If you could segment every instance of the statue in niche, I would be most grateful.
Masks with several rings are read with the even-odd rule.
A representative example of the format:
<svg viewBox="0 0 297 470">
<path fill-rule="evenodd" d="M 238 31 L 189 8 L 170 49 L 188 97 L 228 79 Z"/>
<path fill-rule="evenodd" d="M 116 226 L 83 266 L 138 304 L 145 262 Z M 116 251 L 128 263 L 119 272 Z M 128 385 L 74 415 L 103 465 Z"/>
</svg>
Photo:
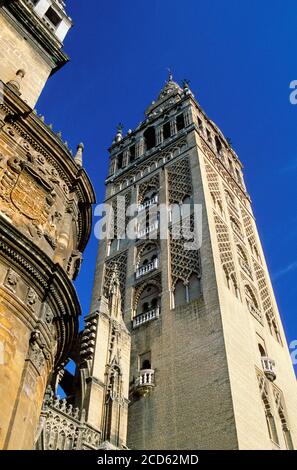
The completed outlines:
<svg viewBox="0 0 297 470">
<path fill-rule="evenodd" d="M 122 311 L 122 301 L 121 296 L 120 285 L 118 277 L 115 275 L 113 280 L 111 284 L 111 286 L 109 298 L 109 310 L 111 314 L 112 315 L 116 318 L 120 318 Z"/>
</svg>

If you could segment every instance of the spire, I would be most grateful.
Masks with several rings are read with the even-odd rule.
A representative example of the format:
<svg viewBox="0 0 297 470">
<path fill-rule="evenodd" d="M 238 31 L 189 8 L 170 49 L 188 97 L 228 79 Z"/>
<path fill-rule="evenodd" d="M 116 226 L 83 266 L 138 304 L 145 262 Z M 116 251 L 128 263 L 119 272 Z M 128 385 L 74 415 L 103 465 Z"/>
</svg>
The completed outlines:
<svg viewBox="0 0 297 470">
<path fill-rule="evenodd" d="M 83 158 L 84 144 L 82 143 L 80 143 L 77 148 L 77 152 L 74 158 L 74 160 L 78 166 L 82 167 L 83 165 Z"/>
<path fill-rule="evenodd" d="M 158 97 L 158 101 L 163 99 L 167 97 L 167 96 L 176 92 L 180 93 L 181 91 L 182 93 L 182 89 L 178 84 L 178 83 L 173 80 L 173 75 L 171 70 L 169 68 L 168 70 L 168 78 L 165 85 L 161 91 Z"/>
<path fill-rule="evenodd" d="M 158 112 L 157 108 L 159 107 L 163 107 L 163 106 L 167 100 L 171 99 L 175 99 L 176 96 L 181 96 L 184 92 L 182 88 L 180 87 L 178 83 L 173 80 L 173 76 L 172 72 L 169 68 L 168 71 L 168 77 L 164 87 L 162 89 L 156 101 L 153 101 L 151 105 L 147 109 L 145 114 L 148 116 L 152 112 Z"/>
</svg>

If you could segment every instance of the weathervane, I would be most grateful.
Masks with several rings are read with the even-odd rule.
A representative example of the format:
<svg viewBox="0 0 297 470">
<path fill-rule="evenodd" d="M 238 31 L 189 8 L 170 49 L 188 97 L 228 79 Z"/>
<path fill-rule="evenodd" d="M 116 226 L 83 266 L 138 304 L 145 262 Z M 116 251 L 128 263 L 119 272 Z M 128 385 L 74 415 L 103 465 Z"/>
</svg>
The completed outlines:
<svg viewBox="0 0 297 470">
<path fill-rule="evenodd" d="M 168 74 L 168 80 L 169 82 L 173 80 L 173 74 L 171 69 L 169 68 L 167 68 Z"/>
</svg>

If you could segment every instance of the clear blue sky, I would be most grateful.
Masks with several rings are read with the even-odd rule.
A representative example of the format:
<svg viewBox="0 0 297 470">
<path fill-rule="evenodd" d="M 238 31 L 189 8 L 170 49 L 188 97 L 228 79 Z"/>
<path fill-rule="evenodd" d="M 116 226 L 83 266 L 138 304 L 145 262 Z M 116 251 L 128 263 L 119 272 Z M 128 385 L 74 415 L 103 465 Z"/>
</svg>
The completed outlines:
<svg viewBox="0 0 297 470">
<path fill-rule="evenodd" d="M 72 61 L 50 80 L 38 104 L 38 111 L 46 116 L 47 123 L 53 122 L 55 131 L 62 130 L 64 136 L 74 150 L 79 141 L 85 142 L 85 166 L 95 186 L 98 202 L 102 202 L 104 195 L 104 180 L 107 173 L 108 150 L 118 122 L 124 122 L 125 130 L 136 127 L 143 117 L 143 111 L 157 95 L 167 76 L 166 67 L 172 68 L 176 80 L 189 79 L 196 98 L 207 113 L 230 138 L 245 167 L 246 182 L 254 204 L 254 210 L 288 339 L 297 339 L 296 315 L 297 293 L 296 279 L 297 269 L 297 182 L 297 107 L 289 103 L 289 83 L 297 78 L 296 46 L 297 42 L 297 0 L 186 0 L 108 0 L 67 0 L 67 10 L 75 24 L 65 42 L 65 48 Z M 92 288 L 97 242 L 93 236 L 85 253 L 83 268 L 76 284 L 84 312 L 88 312 Z"/>
</svg>

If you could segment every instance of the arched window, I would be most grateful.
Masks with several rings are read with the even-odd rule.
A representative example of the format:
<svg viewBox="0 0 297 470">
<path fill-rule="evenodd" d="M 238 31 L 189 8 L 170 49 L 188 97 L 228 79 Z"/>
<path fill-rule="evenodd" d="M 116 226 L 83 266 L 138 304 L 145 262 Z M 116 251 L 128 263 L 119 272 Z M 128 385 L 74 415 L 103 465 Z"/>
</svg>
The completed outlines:
<svg viewBox="0 0 297 470">
<path fill-rule="evenodd" d="M 224 220 L 225 218 L 225 214 L 223 209 L 222 202 L 219 200 L 217 200 L 217 208 L 220 215 Z"/>
<path fill-rule="evenodd" d="M 201 298 L 200 297 L 202 293 L 201 284 L 201 280 L 196 274 L 192 274 L 189 280 L 188 289 L 189 298 L 189 302 L 190 302 L 199 298 Z"/>
<path fill-rule="evenodd" d="M 233 209 L 237 210 L 237 206 L 236 205 L 234 196 L 227 190 L 225 190 L 225 196 L 227 204 L 233 208 Z"/>
<path fill-rule="evenodd" d="M 136 147 L 134 143 L 133 145 L 129 147 L 129 163 L 130 163 L 134 162 L 136 155 Z"/>
<path fill-rule="evenodd" d="M 230 278 L 229 273 L 226 267 L 223 268 L 224 270 L 225 277 L 224 275 L 225 282 L 227 287 L 230 288 Z"/>
<path fill-rule="evenodd" d="M 216 135 L 215 137 L 215 142 L 217 153 L 220 155 L 222 152 L 222 144 L 220 140 Z"/>
<path fill-rule="evenodd" d="M 245 286 L 245 290 L 246 302 L 248 307 L 251 313 L 256 313 L 260 310 L 259 309 L 258 303 L 254 294 L 252 290 L 249 285 L 247 285 Z"/>
<path fill-rule="evenodd" d="M 252 276 L 252 272 L 249 263 L 248 258 L 246 253 L 240 245 L 237 245 L 237 250 L 239 261 L 239 263 L 241 267 L 250 277 Z"/>
<path fill-rule="evenodd" d="M 243 232 L 240 223 L 233 217 L 231 217 L 231 224 L 234 231 L 242 240 L 243 238 Z"/>
<path fill-rule="evenodd" d="M 142 364 L 142 370 L 151 369 L 151 364 L 149 360 L 144 360 Z"/>
<path fill-rule="evenodd" d="M 266 352 L 264 348 L 261 344 L 258 344 L 258 346 L 261 357 L 265 357 L 267 356 Z"/>
<path fill-rule="evenodd" d="M 143 291 L 139 298 L 137 308 L 136 315 L 141 315 L 139 314 L 145 313 L 153 309 L 154 309 L 158 308 L 160 304 L 159 293 L 159 289 L 158 287 L 154 285 L 148 284 Z"/>
<path fill-rule="evenodd" d="M 158 300 L 157 298 L 153 298 L 151 301 L 151 308 L 153 309 L 157 308 L 158 304 Z"/>
<path fill-rule="evenodd" d="M 166 140 L 171 137 L 171 125 L 169 120 L 168 122 L 163 125 L 163 139 Z"/>
<path fill-rule="evenodd" d="M 174 307 L 176 308 L 186 303 L 186 288 L 183 282 L 181 280 L 176 283 L 174 293 Z"/>
<path fill-rule="evenodd" d="M 142 310 L 143 312 L 147 312 L 149 309 L 149 304 L 150 303 L 147 302 L 143 303 L 142 308 Z"/>
<path fill-rule="evenodd" d="M 274 417 L 272 412 L 271 407 L 269 396 L 269 391 L 267 385 L 264 378 L 261 378 L 260 382 L 259 383 L 261 391 L 261 397 L 264 410 L 267 427 L 268 433 L 270 438 L 275 444 L 279 445 L 279 441 Z"/>
<path fill-rule="evenodd" d="M 122 169 L 123 167 L 123 161 L 124 157 L 123 152 L 119 154 L 117 158 L 117 167 L 118 169 Z"/>
<path fill-rule="evenodd" d="M 260 255 L 256 245 L 253 246 L 253 251 L 256 258 L 259 263 L 262 264 Z"/>
<path fill-rule="evenodd" d="M 183 113 L 176 116 L 176 125 L 177 131 L 179 131 L 185 128 L 185 122 L 184 115 Z"/>
<path fill-rule="evenodd" d="M 272 441 L 278 445 L 279 445 L 279 442 L 275 420 L 270 408 L 266 407 L 265 410 L 265 414 L 266 420 L 269 436 Z"/>
<path fill-rule="evenodd" d="M 278 327 L 275 319 L 273 319 L 271 323 L 272 327 L 273 333 L 275 337 L 280 344 L 282 344 L 282 342 L 280 334 L 279 329 Z"/>
<path fill-rule="evenodd" d="M 235 296 L 236 298 L 240 299 L 240 294 L 237 282 L 235 275 L 236 274 L 231 274 L 230 277 L 229 283 L 229 287 L 231 291 Z"/>
<path fill-rule="evenodd" d="M 139 251 L 137 255 L 137 268 L 139 268 L 153 262 L 158 259 L 159 248 L 157 244 L 150 242 L 145 245 L 139 248 Z"/>
<path fill-rule="evenodd" d="M 156 137 L 155 128 L 153 127 L 148 127 L 144 133 L 143 135 L 145 143 L 145 149 L 148 150 L 156 146 Z"/>
</svg>

